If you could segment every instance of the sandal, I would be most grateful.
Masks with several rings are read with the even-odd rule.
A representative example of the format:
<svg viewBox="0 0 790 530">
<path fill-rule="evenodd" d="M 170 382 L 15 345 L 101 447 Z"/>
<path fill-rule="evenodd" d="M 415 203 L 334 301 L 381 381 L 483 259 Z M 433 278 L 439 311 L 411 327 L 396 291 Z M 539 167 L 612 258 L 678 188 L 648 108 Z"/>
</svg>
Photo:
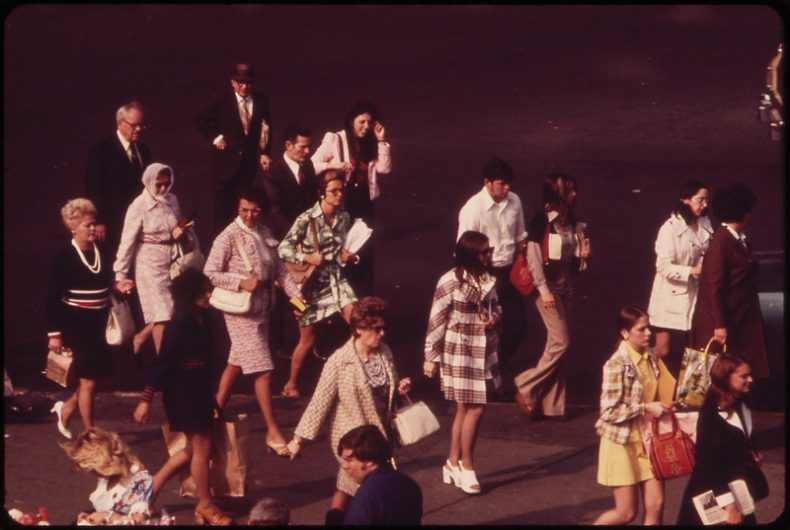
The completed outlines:
<svg viewBox="0 0 790 530">
<path fill-rule="evenodd" d="M 288 447 L 287 443 L 283 442 L 279 443 L 273 442 L 266 438 L 265 442 L 269 453 L 273 453 L 278 456 L 289 457 L 291 456 L 291 452 Z"/>
<path fill-rule="evenodd" d="M 201 525 L 206 524 L 210 525 L 225 526 L 232 524 L 232 518 L 222 513 L 220 509 L 215 505 L 213 504 L 205 508 L 201 508 L 196 506 L 194 514 L 196 524 Z"/>
<path fill-rule="evenodd" d="M 521 393 L 517 391 L 515 396 L 515 400 L 522 412 L 528 417 L 534 419 L 538 417 L 539 415 L 537 404 L 534 400 L 527 401 Z"/>
<path fill-rule="evenodd" d="M 282 397 L 297 398 L 301 397 L 299 391 L 294 388 L 289 389 L 286 385 L 281 392 L 280 395 Z"/>
<path fill-rule="evenodd" d="M 463 467 L 463 463 L 459 459 L 460 481 L 460 487 L 466 494 L 480 494 L 481 490 L 479 482 L 474 471 Z"/>
<path fill-rule="evenodd" d="M 442 469 L 442 476 L 444 484 L 454 485 L 459 487 L 461 486 L 460 471 L 459 467 L 452 465 L 448 458 Z"/>
</svg>

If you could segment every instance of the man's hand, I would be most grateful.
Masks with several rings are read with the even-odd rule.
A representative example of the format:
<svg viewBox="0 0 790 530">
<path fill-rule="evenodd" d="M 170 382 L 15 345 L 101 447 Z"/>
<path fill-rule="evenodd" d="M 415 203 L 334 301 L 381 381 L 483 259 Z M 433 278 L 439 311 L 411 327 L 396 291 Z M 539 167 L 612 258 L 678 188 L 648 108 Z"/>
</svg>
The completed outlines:
<svg viewBox="0 0 790 530">
<path fill-rule="evenodd" d="M 104 242 L 106 237 L 106 225 L 102 224 L 96 224 L 95 227 L 95 234 L 96 240 L 100 242 Z"/>
<path fill-rule="evenodd" d="M 269 168 L 272 161 L 270 157 L 267 155 L 261 155 L 260 158 L 260 163 L 261 167 L 265 172 Z"/>
<path fill-rule="evenodd" d="M 216 141 L 215 145 L 216 149 L 220 150 L 224 150 L 227 148 L 227 144 L 224 138 L 220 138 L 220 139 Z"/>
</svg>

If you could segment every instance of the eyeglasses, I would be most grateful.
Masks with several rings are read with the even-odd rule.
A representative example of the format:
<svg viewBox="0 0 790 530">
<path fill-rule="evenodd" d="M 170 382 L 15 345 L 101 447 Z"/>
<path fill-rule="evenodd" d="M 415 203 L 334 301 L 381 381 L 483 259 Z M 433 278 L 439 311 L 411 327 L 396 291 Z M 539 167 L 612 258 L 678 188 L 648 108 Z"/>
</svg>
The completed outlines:
<svg viewBox="0 0 790 530">
<path fill-rule="evenodd" d="M 251 209 L 247 208 L 239 207 L 239 212 L 243 214 L 247 213 L 254 214 L 258 214 L 262 212 L 261 208 L 253 208 Z"/>
<path fill-rule="evenodd" d="M 360 329 L 363 329 L 371 331 L 378 333 L 384 332 L 385 330 L 385 325 L 383 324 L 376 324 L 378 325 L 373 325 L 368 327 L 362 328 Z"/>
<path fill-rule="evenodd" d="M 340 195 L 344 192 L 343 188 L 338 188 L 336 189 L 331 189 L 333 190 L 327 189 L 326 192 L 327 194 L 336 195 L 334 196 Z"/>
<path fill-rule="evenodd" d="M 121 120 L 133 129 L 137 129 L 138 127 L 141 131 L 142 130 L 146 129 L 146 127 L 142 122 L 138 123 L 132 123 L 124 119 Z"/>
</svg>

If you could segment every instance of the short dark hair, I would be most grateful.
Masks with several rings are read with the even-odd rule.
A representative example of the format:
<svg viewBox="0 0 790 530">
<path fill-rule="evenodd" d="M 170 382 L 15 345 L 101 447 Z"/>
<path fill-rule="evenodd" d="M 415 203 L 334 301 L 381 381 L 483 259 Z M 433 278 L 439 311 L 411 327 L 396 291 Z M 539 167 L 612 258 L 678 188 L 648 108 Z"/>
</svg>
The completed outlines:
<svg viewBox="0 0 790 530">
<path fill-rule="evenodd" d="M 635 306 L 623 306 L 618 312 L 616 320 L 616 330 L 618 339 L 622 339 L 620 332 L 624 330 L 627 331 L 631 330 L 636 324 L 639 319 L 643 317 L 648 317 L 647 312 L 640 308 Z"/>
<path fill-rule="evenodd" d="M 237 193 L 237 206 L 241 199 L 257 204 L 263 210 L 267 205 L 266 198 L 263 190 L 251 185 L 247 185 L 240 188 Z"/>
<path fill-rule="evenodd" d="M 383 320 L 387 306 L 386 301 L 380 297 L 368 296 L 360 299 L 353 304 L 349 324 L 354 336 L 358 336 L 358 329 L 369 329 L 377 320 Z"/>
<path fill-rule="evenodd" d="M 311 136 L 311 130 L 304 127 L 297 123 L 292 123 L 287 126 L 284 130 L 283 135 L 284 142 L 290 142 L 295 143 L 298 136 L 309 137 Z"/>
<path fill-rule="evenodd" d="M 317 191 L 319 199 L 323 199 L 325 195 L 329 183 L 338 180 L 343 184 L 345 181 L 344 175 L 341 171 L 333 169 L 326 169 L 317 175 L 318 184 Z"/>
<path fill-rule="evenodd" d="M 514 175 L 511 166 L 506 162 L 500 158 L 495 157 L 486 162 L 483 168 L 482 175 L 483 173 L 483 179 L 492 182 L 496 180 L 501 180 L 508 183 L 512 182 Z"/>
<path fill-rule="evenodd" d="M 457 241 L 454 256 L 454 261 L 456 269 L 456 275 L 459 281 L 462 277 L 461 271 L 464 270 L 473 276 L 478 277 L 485 272 L 485 267 L 480 260 L 480 254 L 484 252 L 489 246 L 489 240 L 484 234 L 474 231 L 465 231 Z"/>
<path fill-rule="evenodd" d="M 388 462 L 392 456 L 392 448 L 390 443 L 384 436 L 376 426 L 367 424 L 357 427 L 349 431 L 342 436 L 338 443 L 337 452 L 338 456 L 342 455 L 344 449 L 350 449 L 354 457 L 363 462 L 373 462 L 377 464 L 382 465 Z"/>
<path fill-rule="evenodd" d="M 700 189 L 709 189 L 701 180 L 689 180 L 682 186 L 680 194 L 680 200 L 672 211 L 681 216 L 687 225 L 694 220 L 694 215 L 689 205 L 681 201 L 691 199 Z M 703 210 L 703 215 L 706 213 Z"/>
<path fill-rule="evenodd" d="M 281 526 L 290 524 L 290 509 L 283 501 L 277 498 L 266 497 L 259 500 L 250 511 L 248 521 L 248 525 Z"/>
<path fill-rule="evenodd" d="M 172 281 L 171 290 L 174 306 L 174 316 L 181 317 L 193 314 L 196 307 L 195 302 L 202 294 L 212 289 L 212 284 L 209 278 L 204 274 L 198 270 L 193 268 L 187 268 Z"/>
<path fill-rule="evenodd" d="M 756 196 L 749 187 L 741 183 L 735 183 L 718 190 L 714 195 L 712 208 L 714 214 L 719 222 L 742 222 L 747 214 L 753 210 L 756 204 Z"/>
</svg>

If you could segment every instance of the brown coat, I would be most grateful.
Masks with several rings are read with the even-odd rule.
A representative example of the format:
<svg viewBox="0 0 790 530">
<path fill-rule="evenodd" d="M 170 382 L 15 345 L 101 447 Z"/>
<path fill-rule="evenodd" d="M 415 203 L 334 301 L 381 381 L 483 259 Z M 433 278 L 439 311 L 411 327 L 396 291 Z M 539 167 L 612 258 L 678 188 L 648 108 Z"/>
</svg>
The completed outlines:
<svg viewBox="0 0 790 530">
<path fill-rule="evenodd" d="M 754 378 L 766 377 L 768 373 L 768 362 L 763 333 L 763 323 L 759 302 L 757 281 L 758 263 L 751 250 L 738 241 L 724 226 L 719 226 L 715 231 L 704 259 L 700 279 L 698 299 L 692 323 L 692 346 L 703 350 L 717 328 L 727 328 L 727 352 L 740 354 L 749 360 Z"/>
</svg>

